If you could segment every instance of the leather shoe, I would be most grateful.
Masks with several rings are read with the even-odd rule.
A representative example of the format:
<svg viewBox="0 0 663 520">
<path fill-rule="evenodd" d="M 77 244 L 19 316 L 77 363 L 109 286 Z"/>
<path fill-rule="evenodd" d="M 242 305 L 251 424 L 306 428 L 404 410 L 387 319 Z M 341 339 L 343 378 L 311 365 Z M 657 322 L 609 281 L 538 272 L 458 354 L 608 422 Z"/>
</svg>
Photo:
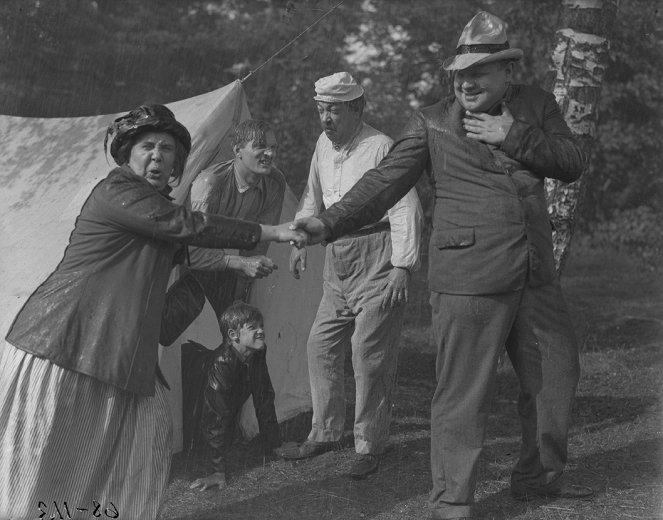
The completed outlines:
<svg viewBox="0 0 663 520">
<path fill-rule="evenodd" d="M 281 450 L 280 455 L 287 460 L 297 460 L 309 458 L 317 456 L 329 451 L 337 449 L 339 443 L 333 441 L 329 442 L 319 442 L 306 440 L 298 446 L 293 448 Z"/>
<path fill-rule="evenodd" d="M 534 499 L 538 497 L 549 498 L 576 499 L 585 499 L 594 495 L 594 490 L 587 486 L 571 484 L 566 483 L 557 488 L 548 489 L 544 488 L 528 488 L 512 489 L 512 497 L 517 500 L 522 501 L 526 501 Z"/>
<path fill-rule="evenodd" d="M 356 459 L 351 468 L 349 473 L 350 477 L 357 480 L 366 478 L 369 475 L 377 471 L 380 461 L 379 456 L 372 454 L 361 454 Z"/>
</svg>

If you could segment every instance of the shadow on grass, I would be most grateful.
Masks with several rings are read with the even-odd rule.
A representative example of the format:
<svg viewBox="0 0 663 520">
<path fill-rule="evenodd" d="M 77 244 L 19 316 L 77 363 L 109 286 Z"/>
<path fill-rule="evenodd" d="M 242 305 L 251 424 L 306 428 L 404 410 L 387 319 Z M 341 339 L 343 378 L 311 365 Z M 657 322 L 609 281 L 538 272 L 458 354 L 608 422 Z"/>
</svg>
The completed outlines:
<svg viewBox="0 0 663 520">
<path fill-rule="evenodd" d="M 367 479 L 358 481 L 348 478 L 347 473 L 353 460 L 351 450 L 332 452 L 310 459 L 294 462 L 277 461 L 279 472 L 285 476 L 281 482 L 261 482 L 255 496 L 199 510 L 168 517 L 180 520 L 227 519 L 302 519 L 363 519 L 394 508 L 413 497 L 427 494 L 429 490 L 429 474 L 428 467 L 429 439 L 425 437 L 394 445 L 383 457 L 379 471 Z"/>
<path fill-rule="evenodd" d="M 383 518 L 427 518 L 427 497 L 430 488 L 428 458 L 428 438 L 401 443 L 384 456 L 379 473 L 363 481 L 353 481 L 345 475 L 350 461 L 345 452 L 336 452 L 293 464 L 281 463 L 285 472 L 298 473 L 296 482 L 274 483 L 268 491 L 263 482 L 255 496 L 174 517 L 180 520 L 198 520 L 222 518 L 226 520 L 273 520 L 282 519 L 315 520 Z M 623 508 L 625 494 L 631 493 L 635 501 L 640 491 L 660 479 L 660 468 L 656 462 L 660 460 L 663 447 L 657 438 L 635 442 L 619 449 L 602 451 L 574 459 L 566 477 L 570 482 L 591 486 L 597 494 L 588 500 L 549 499 L 537 498 L 529 502 L 519 502 L 511 498 L 508 482 L 510 465 L 503 465 L 499 472 L 492 471 L 486 461 L 513 452 L 517 443 L 509 442 L 496 443 L 485 450 L 482 466 L 479 471 L 479 487 L 475 513 L 480 519 L 506 519 L 553 510 L 568 511 L 581 518 L 623 518 L 618 514 L 602 516 L 598 508 L 610 508 L 612 500 L 618 500 Z M 643 513 L 635 518 L 652 518 L 656 504 L 640 501 L 636 507 Z M 399 512 L 405 504 L 408 514 L 402 516 Z M 334 475 L 320 478 L 320 474 L 329 475 L 329 471 L 335 471 Z"/>
<path fill-rule="evenodd" d="M 215 498 L 210 494 L 200 494 L 201 502 L 190 496 L 177 508 L 179 512 L 167 518 L 180 520 L 225 519 L 360 519 L 378 516 L 388 518 L 421 518 L 427 515 L 427 496 L 430 489 L 430 442 L 429 399 L 434 387 L 434 378 L 415 379 L 414 375 L 432 361 L 431 355 L 408 351 L 399 370 L 400 376 L 395 398 L 397 403 L 391 427 L 391 448 L 385 456 L 378 473 L 365 481 L 352 481 L 346 476 L 354 456 L 352 437 L 353 400 L 349 398 L 346 425 L 345 449 L 295 463 L 263 458 L 256 443 L 237 443 L 229 457 L 230 489 Z M 517 459 L 520 447 L 518 418 L 515 401 L 517 397 L 517 378 L 508 366 L 498 373 L 495 398 L 489 414 L 486 445 L 480 461 L 477 512 L 485 518 L 511 518 L 541 508 L 550 507 L 551 500 L 536 500 L 526 504 L 513 501 L 508 488 L 510 472 Z M 608 488 L 627 490 L 634 483 L 652 482 L 658 472 L 652 455 L 660 449 L 658 441 L 639 441 L 618 450 L 605 451 L 574 459 L 568 475 L 570 480 L 589 485 L 598 490 Z M 596 433 L 622 423 L 628 423 L 651 410 L 658 401 L 652 396 L 613 397 L 606 395 L 585 395 L 577 398 L 572 436 L 582 436 L 589 429 Z M 183 480 L 183 485 L 211 472 L 209 454 L 189 461 L 179 455 L 173 465 L 173 478 Z M 353 382 L 347 380 L 347 396 L 354 396 Z M 409 504 L 406 516 L 397 512 L 405 504 Z"/>
<path fill-rule="evenodd" d="M 595 388 L 596 393 L 585 390 L 582 395 L 576 395 L 572 412 L 572 427 L 579 428 L 591 427 L 594 431 L 624 423 L 630 423 L 642 415 L 653 411 L 661 402 L 654 393 L 620 396 L 608 395 L 609 388 L 600 388 L 592 383 L 591 388 Z M 497 417 L 506 422 L 493 428 L 489 427 L 492 433 L 505 434 L 510 431 L 512 435 L 519 431 L 519 425 L 511 421 L 517 421 L 518 380 L 511 367 L 507 366 L 502 368 L 497 378 L 495 396 L 490 409 L 490 417 Z M 591 376 L 605 378 L 605 373 Z M 603 383 L 609 386 L 609 382 Z"/>
<path fill-rule="evenodd" d="M 582 500 L 536 498 L 528 502 L 521 502 L 512 500 L 508 486 L 477 501 L 475 511 L 478 517 L 492 520 L 513 518 L 526 513 L 533 514 L 537 509 L 550 508 L 574 513 L 573 518 L 654 518 L 656 506 L 651 499 L 655 494 L 648 493 L 649 499 L 640 500 L 632 506 L 633 512 L 640 514 L 633 516 L 624 505 L 624 495 L 630 493 L 636 502 L 637 497 L 642 496 L 641 490 L 649 490 L 655 482 L 660 482 L 661 470 L 659 463 L 663 454 L 663 442 L 659 439 L 649 439 L 635 442 L 619 449 L 603 451 L 575 459 L 572 468 L 565 473 L 565 478 L 570 482 L 584 485 L 594 488 L 595 494 L 591 499 Z M 621 508 L 614 508 L 614 501 L 619 501 Z M 607 509 L 609 513 L 602 513 L 601 509 Z"/>
<path fill-rule="evenodd" d="M 592 317 L 590 330 L 585 330 L 582 336 L 582 350 L 586 352 L 601 352 L 613 349 L 638 348 L 646 348 L 652 345 L 663 345 L 663 321 L 656 316 L 648 316 L 644 313 L 660 313 L 661 309 L 647 308 L 643 310 L 636 310 L 640 315 L 619 315 L 612 313 L 605 313 L 601 315 Z"/>
<path fill-rule="evenodd" d="M 573 413 L 575 424 L 582 426 L 591 426 L 600 423 L 606 423 L 612 425 L 631 422 L 657 405 L 659 401 L 653 395 L 647 395 L 623 397 L 617 397 L 606 395 L 588 395 L 576 397 Z"/>
</svg>

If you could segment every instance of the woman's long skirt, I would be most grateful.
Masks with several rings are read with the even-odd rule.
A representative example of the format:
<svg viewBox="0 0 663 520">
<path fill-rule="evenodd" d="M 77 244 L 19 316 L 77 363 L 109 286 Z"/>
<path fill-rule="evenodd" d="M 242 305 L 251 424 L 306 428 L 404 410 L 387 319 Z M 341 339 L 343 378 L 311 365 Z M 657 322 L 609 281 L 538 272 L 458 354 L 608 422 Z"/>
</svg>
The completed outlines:
<svg viewBox="0 0 663 520">
<path fill-rule="evenodd" d="M 164 387 L 157 381 L 154 397 L 131 394 L 81 374 L 60 367 L 16 348 L 7 342 L 0 341 L 0 519 L 49 518 L 99 518 L 156 519 L 167 484 L 172 452 L 172 421 Z"/>
</svg>

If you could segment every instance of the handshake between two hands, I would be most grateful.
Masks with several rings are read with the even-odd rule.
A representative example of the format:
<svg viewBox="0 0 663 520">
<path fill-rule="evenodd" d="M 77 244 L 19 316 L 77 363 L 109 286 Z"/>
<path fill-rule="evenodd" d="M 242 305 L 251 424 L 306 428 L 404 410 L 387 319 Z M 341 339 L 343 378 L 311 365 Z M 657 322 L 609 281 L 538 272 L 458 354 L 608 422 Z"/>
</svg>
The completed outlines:
<svg viewBox="0 0 663 520">
<path fill-rule="evenodd" d="M 282 224 L 275 226 L 262 226 L 263 234 L 262 241 L 266 241 L 287 242 L 296 247 L 300 248 L 322 242 L 329 237 L 330 233 L 329 229 L 318 219 L 314 217 L 306 217 L 287 223 Z"/>
</svg>

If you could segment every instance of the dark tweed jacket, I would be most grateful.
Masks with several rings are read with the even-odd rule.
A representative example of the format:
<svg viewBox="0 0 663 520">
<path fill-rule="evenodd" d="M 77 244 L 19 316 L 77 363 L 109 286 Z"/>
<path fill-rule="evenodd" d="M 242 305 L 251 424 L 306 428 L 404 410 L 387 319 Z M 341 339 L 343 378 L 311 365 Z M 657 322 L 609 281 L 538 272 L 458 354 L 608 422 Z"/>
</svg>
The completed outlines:
<svg viewBox="0 0 663 520">
<path fill-rule="evenodd" d="M 566 124 L 553 95 L 535 87 L 516 85 L 507 90 L 504 100 L 515 120 L 502 145 L 497 147 L 468 138 L 462 128 L 463 109 L 454 98 L 433 105 L 416 112 L 410 119 L 399 138 L 377 168 L 366 173 L 344 198 L 319 216 L 332 233 L 332 240 L 377 219 L 415 184 L 423 171 L 429 170 L 435 194 L 435 203 L 429 252 L 429 284 L 432 291 L 453 294 L 494 294 L 516 290 L 528 284 L 534 286 L 550 283 L 556 276 L 553 260 L 551 230 L 544 192 L 544 178 L 549 177 L 568 182 L 576 180 L 585 167 L 586 159 Z"/>
</svg>

